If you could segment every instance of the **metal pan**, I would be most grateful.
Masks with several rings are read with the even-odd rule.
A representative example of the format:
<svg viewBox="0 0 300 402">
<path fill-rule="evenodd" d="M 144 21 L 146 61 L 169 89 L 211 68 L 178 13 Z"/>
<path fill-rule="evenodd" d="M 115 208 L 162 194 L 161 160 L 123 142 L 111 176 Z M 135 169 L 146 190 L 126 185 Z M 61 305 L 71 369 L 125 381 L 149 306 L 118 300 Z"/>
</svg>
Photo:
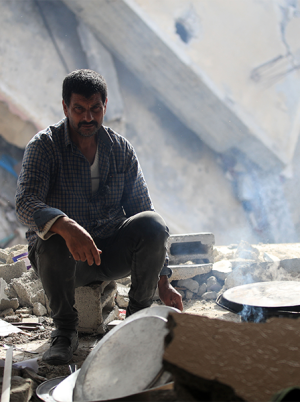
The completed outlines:
<svg viewBox="0 0 300 402">
<path fill-rule="evenodd" d="M 52 396 L 55 401 L 56 402 L 72 402 L 73 400 L 73 392 L 77 378 L 80 372 L 80 368 L 67 377 L 56 386 L 52 393 Z"/>
<path fill-rule="evenodd" d="M 219 296 L 216 302 L 220 306 L 230 311 L 241 315 L 243 321 L 255 321 L 259 319 L 260 323 L 270 317 L 285 317 L 296 318 L 300 317 L 300 282 L 294 281 L 273 281 L 271 282 L 262 282 L 243 285 L 229 289 Z"/>
<path fill-rule="evenodd" d="M 57 377 L 46 381 L 39 385 L 36 389 L 36 395 L 42 400 L 46 402 L 56 402 L 52 395 L 54 390 L 56 386 L 62 382 L 62 381 L 67 377 L 63 376 L 61 377 Z"/>
<path fill-rule="evenodd" d="M 166 325 L 166 319 L 158 316 L 144 316 L 124 322 L 124 325 L 115 328 L 102 339 L 86 359 L 82 366 L 75 385 L 73 397 L 73 401 L 80 402 L 85 401 L 101 401 L 120 398 L 147 390 L 162 371 L 162 359 L 164 347 L 164 339 L 168 332 Z"/>
</svg>

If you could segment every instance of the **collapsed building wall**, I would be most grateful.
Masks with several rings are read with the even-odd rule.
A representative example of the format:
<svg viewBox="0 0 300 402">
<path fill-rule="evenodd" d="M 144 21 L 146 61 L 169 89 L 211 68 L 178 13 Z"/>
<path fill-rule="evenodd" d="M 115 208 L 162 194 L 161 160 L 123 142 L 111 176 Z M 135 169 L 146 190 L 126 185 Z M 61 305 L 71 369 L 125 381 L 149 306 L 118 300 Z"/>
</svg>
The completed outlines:
<svg viewBox="0 0 300 402">
<path fill-rule="evenodd" d="M 37 130 L 55 122 L 63 117 L 61 105 L 61 83 L 66 73 L 77 68 L 91 68 L 102 73 L 108 81 L 109 93 L 108 109 L 105 123 L 128 138 L 136 149 L 156 208 L 165 218 L 172 233 L 209 231 L 214 233 L 218 244 L 237 242 L 242 238 L 253 243 L 260 241 L 279 242 L 296 241 L 299 234 L 295 232 L 294 223 L 300 221 L 294 211 L 292 220 L 283 194 L 284 188 L 278 173 L 263 174 L 263 170 L 238 149 L 230 149 L 227 153 L 218 154 L 202 142 L 196 134 L 181 121 L 180 106 L 184 100 L 180 95 L 175 99 L 180 108 L 172 110 L 159 93 L 148 81 L 138 77 L 126 62 L 127 58 L 121 60 L 110 48 L 104 46 L 94 29 L 59 0 L 47 1 L 32 0 L 25 2 L 3 0 L 0 6 L 2 57 L 0 72 L 0 95 L 4 106 L 11 116 L 18 116 L 28 129 L 21 127 L 12 138 L 11 132 L 15 125 L 4 124 L 0 114 L 0 126 L 3 137 L 23 147 Z M 271 209 L 274 194 L 279 194 L 280 201 Z M 132 31 L 125 41 L 134 40 Z M 271 191 L 266 191 L 266 182 L 270 187 Z M 181 82 L 176 80 L 179 91 Z M 218 112 L 213 119 L 219 120 Z"/>
</svg>

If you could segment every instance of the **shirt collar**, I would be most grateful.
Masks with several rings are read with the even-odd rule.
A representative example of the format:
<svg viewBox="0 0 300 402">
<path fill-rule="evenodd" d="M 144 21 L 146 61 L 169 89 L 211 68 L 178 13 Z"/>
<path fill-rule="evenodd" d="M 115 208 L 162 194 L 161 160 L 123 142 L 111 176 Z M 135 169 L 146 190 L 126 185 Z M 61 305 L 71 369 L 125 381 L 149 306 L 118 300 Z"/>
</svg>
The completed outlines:
<svg viewBox="0 0 300 402">
<path fill-rule="evenodd" d="M 113 144 L 113 141 L 106 127 L 102 126 L 101 126 L 97 133 L 97 139 L 99 144 L 99 140 L 100 141 L 110 150 Z M 66 147 L 70 145 L 71 145 L 72 148 L 72 142 L 70 138 L 68 124 L 68 119 L 69 118 L 65 117 L 64 122 L 64 138 Z"/>
</svg>

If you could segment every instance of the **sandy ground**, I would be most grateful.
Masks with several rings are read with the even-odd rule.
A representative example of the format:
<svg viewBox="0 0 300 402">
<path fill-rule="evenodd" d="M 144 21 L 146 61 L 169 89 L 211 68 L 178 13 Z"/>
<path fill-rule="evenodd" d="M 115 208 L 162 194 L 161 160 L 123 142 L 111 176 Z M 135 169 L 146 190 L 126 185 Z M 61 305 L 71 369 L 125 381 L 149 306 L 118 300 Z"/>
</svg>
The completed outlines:
<svg viewBox="0 0 300 402">
<path fill-rule="evenodd" d="M 52 328 L 52 320 L 46 317 L 43 325 L 44 329 L 30 332 L 15 334 L 4 338 L 0 338 L 0 359 L 5 359 L 6 351 L 4 344 L 12 344 L 19 349 L 14 351 L 13 362 L 20 362 L 32 359 L 37 359 L 38 371 L 39 375 L 48 379 L 60 376 L 64 376 L 70 373 L 68 365 L 55 367 L 44 364 L 41 360 L 42 355 L 49 348 L 49 339 Z M 229 321 L 240 322 L 240 317 L 220 307 L 214 301 L 195 300 L 184 301 L 184 312 L 190 314 L 198 315 L 208 317 L 212 319 L 220 319 Z M 80 339 L 79 346 L 73 357 L 72 363 L 76 364 L 79 369 L 86 358 L 102 337 L 101 335 L 93 336 L 88 336 L 84 334 L 80 334 Z"/>
</svg>

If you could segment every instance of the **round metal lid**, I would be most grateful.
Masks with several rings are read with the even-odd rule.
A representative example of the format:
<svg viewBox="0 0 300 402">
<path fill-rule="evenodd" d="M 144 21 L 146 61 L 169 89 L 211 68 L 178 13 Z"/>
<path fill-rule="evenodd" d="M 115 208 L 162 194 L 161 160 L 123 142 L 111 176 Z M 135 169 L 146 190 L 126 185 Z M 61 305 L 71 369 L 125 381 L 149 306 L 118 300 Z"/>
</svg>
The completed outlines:
<svg viewBox="0 0 300 402">
<path fill-rule="evenodd" d="M 46 381 L 40 384 L 36 389 L 36 395 L 42 400 L 46 402 L 56 402 L 52 395 L 54 390 L 57 385 L 63 381 L 66 377 L 62 377 L 57 377 Z"/>
<path fill-rule="evenodd" d="M 228 302 L 232 307 L 239 305 L 245 305 L 257 307 L 274 308 L 296 307 L 300 307 L 300 282 L 296 281 L 274 281 L 270 282 L 265 282 L 253 283 L 239 286 L 229 289 L 223 293 L 222 298 L 223 300 Z"/>
<path fill-rule="evenodd" d="M 168 332 L 166 325 L 166 319 L 158 316 L 144 316 L 135 319 L 126 323 L 120 328 L 116 327 L 114 332 L 112 331 L 103 338 L 87 358 L 82 366 L 74 388 L 73 401 L 89 401 L 114 399 L 140 392 L 146 389 L 160 373 L 162 369 L 162 359 L 164 347 L 164 339 Z"/>
<path fill-rule="evenodd" d="M 53 399 L 57 402 L 69 402 L 73 401 L 73 390 L 78 376 L 80 371 L 80 369 L 71 374 L 67 377 L 55 387 L 52 393 L 52 395 Z"/>
</svg>

